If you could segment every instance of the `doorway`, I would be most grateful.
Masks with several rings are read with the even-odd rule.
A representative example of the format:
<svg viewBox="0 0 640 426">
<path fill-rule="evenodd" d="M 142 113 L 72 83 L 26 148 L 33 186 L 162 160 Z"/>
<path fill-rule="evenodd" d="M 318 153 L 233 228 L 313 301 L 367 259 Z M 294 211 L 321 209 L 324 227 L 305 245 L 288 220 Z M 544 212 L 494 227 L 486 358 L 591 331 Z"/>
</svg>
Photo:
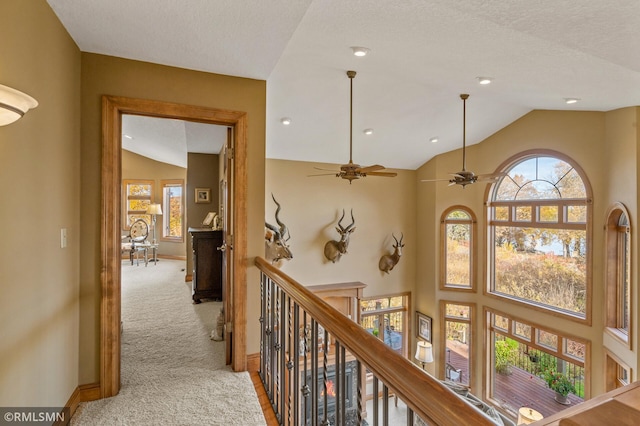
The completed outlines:
<svg viewBox="0 0 640 426">
<path fill-rule="evenodd" d="M 233 237 L 233 256 L 226 256 L 227 268 L 234 270 L 234 278 L 225 283 L 225 292 L 231 312 L 224 313 L 228 320 L 226 326 L 231 343 L 227 357 L 234 371 L 246 371 L 246 266 L 243 261 L 246 257 L 247 244 L 246 227 L 247 218 L 246 203 L 246 151 L 247 147 L 246 128 L 246 113 L 235 111 L 121 97 L 102 96 L 103 118 L 102 129 L 103 139 L 102 143 L 101 248 L 102 270 L 101 274 L 100 347 L 100 386 L 102 399 L 116 395 L 120 388 L 120 378 L 121 264 L 120 257 L 121 213 L 121 145 L 122 115 L 126 114 L 175 119 L 228 126 L 233 130 L 233 166 L 228 172 L 234 183 L 229 195 L 233 202 L 231 228 L 227 231 Z"/>
</svg>

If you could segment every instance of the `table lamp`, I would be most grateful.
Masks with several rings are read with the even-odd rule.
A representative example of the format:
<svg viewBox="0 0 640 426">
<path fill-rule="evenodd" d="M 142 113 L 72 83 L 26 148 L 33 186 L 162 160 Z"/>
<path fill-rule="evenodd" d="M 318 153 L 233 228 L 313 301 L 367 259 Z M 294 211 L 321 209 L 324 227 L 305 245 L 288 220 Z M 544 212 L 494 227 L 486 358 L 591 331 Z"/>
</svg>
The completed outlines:
<svg viewBox="0 0 640 426">
<path fill-rule="evenodd" d="M 415 359 L 421 362 L 423 370 L 424 370 L 425 363 L 429 363 L 433 362 L 432 344 L 428 342 L 424 341 L 417 341 L 417 347 L 415 355 Z"/>
<path fill-rule="evenodd" d="M 152 216 L 153 238 L 152 243 L 155 244 L 157 243 L 156 236 L 156 223 L 157 215 L 162 215 L 161 205 L 159 204 L 150 204 L 148 209 L 147 210 L 147 214 L 149 214 Z"/>
</svg>

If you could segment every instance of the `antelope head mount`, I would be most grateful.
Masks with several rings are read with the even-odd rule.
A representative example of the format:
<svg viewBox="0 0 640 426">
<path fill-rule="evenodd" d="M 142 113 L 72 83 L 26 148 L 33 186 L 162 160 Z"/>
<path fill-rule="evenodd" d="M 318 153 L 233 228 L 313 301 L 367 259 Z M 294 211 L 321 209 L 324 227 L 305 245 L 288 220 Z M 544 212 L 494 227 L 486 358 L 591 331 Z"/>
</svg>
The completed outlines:
<svg viewBox="0 0 640 426">
<path fill-rule="evenodd" d="M 341 223 L 345 215 L 344 208 L 343 213 L 336 228 L 341 237 L 339 241 L 333 240 L 329 241 L 325 244 L 324 251 L 325 257 L 333 263 L 339 261 L 342 255 L 347 253 L 347 249 L 348 247 L 350 234 L 354 232 L 356 228 L 354 227 L 355 221 L 352 209 L 351 212 L 352 223 L 344 228 Z"/>
<path fill-rule="evenodd" d="M 394 247 L 394 252 L 391 254 L 384 255 L 380 258 L 379 265 L 379 269 L 384 272 L 388 274 L 396 265 L 399 261 L 402 254 L 402 248 L 404 247 L 403 240 L 403 233 L 399 241 L 392 233 L 392 235 L 396 243 L 393 247 Z"/>
<path fill-rule="evenodd" d="M 275 214 L 275 219 L 278 227 L 265 222 L 265 226 L 268 230 L 265 235 L 265 258 L 273 263 L 275 263 L 282 259 L 291 260 L 293 256 L 288 244 L 290 236 L 287 226 L 279 219 L 279 213 L 281 209 L 281 205 L 276 200 L 272 193 L 272 198 L 277 206 Z"/>
</svg>

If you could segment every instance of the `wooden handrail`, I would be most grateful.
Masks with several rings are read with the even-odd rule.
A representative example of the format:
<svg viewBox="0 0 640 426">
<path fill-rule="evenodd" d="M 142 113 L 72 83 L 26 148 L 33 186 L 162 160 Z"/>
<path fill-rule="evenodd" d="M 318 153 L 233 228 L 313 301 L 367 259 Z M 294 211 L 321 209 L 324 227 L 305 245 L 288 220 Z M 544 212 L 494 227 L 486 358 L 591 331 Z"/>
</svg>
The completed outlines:
<svg viewBox="0 0 640 426">
<path fill-rule="evenodd" d="M 469 405 L 439 381 L 422 370 L 403 356 L 392 350 L 379 339 L 366 331 L 358 324 L 351 320 L 299 283 L 260 257 L 256 257 L 255 265 L 272 280 L 280 286 L 284 292 L 328 331 L 356 358 L 365 365 L 371 372 L 396 393 L 398 397 L 419 416 L 426 421 L 438 425 L 460 424 L 493 425 L 491 421 L 479 411 Z"/>
</svg>

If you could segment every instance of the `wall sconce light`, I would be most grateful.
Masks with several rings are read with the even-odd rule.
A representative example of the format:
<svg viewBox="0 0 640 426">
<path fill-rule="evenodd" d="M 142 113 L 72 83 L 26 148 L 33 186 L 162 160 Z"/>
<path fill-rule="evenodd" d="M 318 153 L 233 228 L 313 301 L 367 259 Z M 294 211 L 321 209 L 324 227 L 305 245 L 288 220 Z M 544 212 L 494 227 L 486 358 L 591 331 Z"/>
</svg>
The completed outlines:
<svg viewBox="0 0 640 426">
<path fill-rule="evenodd" d="M 421 362 L 423 370 L 424 370 L 425 363 L 430 363 L 434 361 L 433 356 L 432 348 L 432 344 L 428 342 L 424 341 L 417 341 L 417 347 L 415 355 L 415 359 Z"/>
<path fill-rule="evenodd" d="M 0 85 L 0 126 L 11 124 L 19 119 L 30 109 L 37 107 L 38 103 L 35 99 L 28 95 L 19 91 L 3 85 Z"/>
<path fill-rule="evenodd" d="M 153 238 L 152 243 L 155 244 L 157 243 L 156 236 L 156 223 L 157 215 L 162 215 L 162 211 L 161 206 L 160 204 L 150 204 L 148 209 L 147 210 L 147 214 L 149 214 L 152 216 L 153 232 Z"/>
</svg>

